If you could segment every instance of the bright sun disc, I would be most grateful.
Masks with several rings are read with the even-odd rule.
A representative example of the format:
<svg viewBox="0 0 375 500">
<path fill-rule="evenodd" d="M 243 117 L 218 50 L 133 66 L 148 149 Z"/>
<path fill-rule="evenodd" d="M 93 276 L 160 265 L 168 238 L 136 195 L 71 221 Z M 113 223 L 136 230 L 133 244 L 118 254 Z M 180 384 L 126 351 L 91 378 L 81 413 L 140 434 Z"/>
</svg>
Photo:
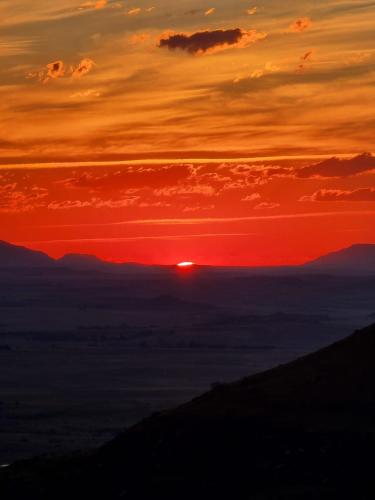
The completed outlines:
<svg viewBox="0 0 375 500">
<path fill-rule="evenodd" d="M 194 266 L 194 262 L 186 261 L 185 262 L 181 262 L 176 265 L 180 268 L 189 268 L 193 266 Z"/>
</svg>

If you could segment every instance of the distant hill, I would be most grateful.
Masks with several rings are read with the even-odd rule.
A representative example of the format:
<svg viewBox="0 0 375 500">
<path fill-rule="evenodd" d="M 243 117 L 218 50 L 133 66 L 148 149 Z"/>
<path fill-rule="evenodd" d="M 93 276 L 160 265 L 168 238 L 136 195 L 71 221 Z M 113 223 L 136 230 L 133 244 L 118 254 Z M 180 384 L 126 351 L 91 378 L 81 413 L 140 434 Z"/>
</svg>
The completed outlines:
<svg viewBox="0 0 375 500">
<path fill-rule="evenodd" d="M 4 269 L 51 268 L 57 269 L 63 267 L 68 268 L 74 271 L 96 271 L 116 273 L 127 273 L 156 272 L 161 270 L 164 266 L 149 266 L 136 263 L 114 263 L 102 260 L 94 255 L 78 254 L 68 254 L 59 259 L 54 259 L 42 252 L 33 250 L 3 241 L 0 241 L 0 269 Z"/>
<path fill-rule="evenodd" d="M 144 273 L 161 270 L 164 266 L 150 266 L 137 263 L 116 263 L 103 260 L 93 255 L 83 254 L 67 254 L 56 261 L 57 265 L 77 270 L 90 270 L 114 273 L 125 273 L 129 274 L 134 273 Z"/>
<path fill-rule="evenodd" d="M 0 488 L 3 500 L 42 500 L 74 498 L 81 499 L 133 500 L 160 499 L 222 499 L 227 498 L 264 500 L 323 499 L 373 499 L 375 494 L 375 479 L 373 473 L 373 458 L 375 451 L 375 324 L 329 347 L 291 363 L 231 384 L 217 385 L 212 391 L 178 408 L 155 415 L 128 430 L 97 451 L 58 459 L 43 458 L 21 463 L 0 471 Z"/>
<path fill-rule="evenodd" d="M 45 254 L 41 252 L 34 251 L 24 247 L 13 245 L 4 241 L 0 241 L 0 268 L 41 268 L 54 266 L 55 261 Z"/>
<path fill-rule="evenodd" d="M 115 263 L 102 260 L 94 255 L 78 254 L 68 254 L 56 260 L 43 253 L 5 242 L 0 240 L 0 268 L 66 268 L 76 271 L 96 271 L 117 274 L 152 274 L 169 273 L 175 266 L 144 265 L 137 263 Z M 196 266 L 194 270 L 207 274 L 241 275 L 245 274 L 285 276 L 302 272 L 315 273 L 327 273 L 361 275 L 375 272 L 375 244 L 358 244 L 345 249 L 325 255 L 302 266 L 256 267 L 222 267 Z"/>
<path fill-rule="evenodd" d="M 315 271 L 334 271 L 343 273 L 347 272 L 351 274 L 375 273 L 375 244 L 357 244 L 345 249 L 322 256 L 315 260 L 304 265 L 303 268 Z"/>
</svg>

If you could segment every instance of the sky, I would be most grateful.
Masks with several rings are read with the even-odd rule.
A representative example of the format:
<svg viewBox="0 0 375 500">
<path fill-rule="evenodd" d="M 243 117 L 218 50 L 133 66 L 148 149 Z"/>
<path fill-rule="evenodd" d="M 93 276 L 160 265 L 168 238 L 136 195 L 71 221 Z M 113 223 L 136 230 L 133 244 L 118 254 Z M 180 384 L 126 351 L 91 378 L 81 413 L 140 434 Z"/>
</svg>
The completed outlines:
<svg viewBox="0 0 375 500">
<path fill-rule="evenodd" d="M 0 11 L 0 239 L 37 249 L 57 258 L 66 253 L 91 253 L 107 260 L 167 264 L 187 260 L 210 265 L 265 265 L 298 264 L 320 255 L 356 243 L 375 243 L 375 149 L 374 145 L 375 113 L 375 1 L 349 0 L 250 1 L 244 0 L 133 0 L 35 0 L 31 9 L 27 0 L 1 0 Z"/>
</svg>

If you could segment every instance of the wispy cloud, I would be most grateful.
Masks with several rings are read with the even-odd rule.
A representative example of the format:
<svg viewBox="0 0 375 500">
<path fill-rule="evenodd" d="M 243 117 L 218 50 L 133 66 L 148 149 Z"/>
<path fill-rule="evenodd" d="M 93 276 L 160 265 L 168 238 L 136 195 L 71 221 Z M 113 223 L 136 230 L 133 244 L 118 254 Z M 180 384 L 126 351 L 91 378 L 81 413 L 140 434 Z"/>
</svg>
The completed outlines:
<svg viewBox="0 0 375 500">
<path fill-rule="evenodd" d="M 127 15 L 130 16 L 135 16 L 140 14 L 142 10 L 141 8 L 137 7 L 136 8 L 132 8 L 127 11 Z"/>
<path fill-rule="evenodd" d="M 53 239 L 45 240 L 23 241 L 19 241 L 15 243 L 26 245 L 37 244 L 43 243 L 43 244 L 66 243 L 87 243 L 102 242 L 104 243 L 109 242 L 113 243 L 118 242 L 145 241 L 153 240 L 158 241 L 172 241 L 196 239 L 200 239 L 211 238 L 215 239 L 219 238 L 236 237 L 244 237 L 255 236 L 257 233 L 234 233 L 203 233 L 197 234 L 175 235 L 162 235 L 144 236 L 124 237 L 90 238 Z"/>
<path fill-rule="evenodd" d="M 309 212 L 290 214 L 264 215 L 243 217 L 213 217 L 199 218 L 199 217 L 192 219 L 186 218 L 164 219 L 138 219 L 114 223 L 113 225 L 118 226 L 130 224 L 155 226 L 190 226 L 206 224 L 223 224 L 235 222 L 283 220 L 294 219 L 305 219 L 331 217 L 344 217 L 350 215 L 355 215 L 362 217 L 367 215 L 371 216 L 375 216 L 375 210 L 366 210 L 357 211 L 353 210 L 349 211 L 324 212 Z"/>
<path fill-rule="evenodd" d="M 375 202 L 375 188 L 359 188 L 361 189 L 351 190 L 327 189 L 322 189 L 317 191 L 311 195 L 301 197 L 299 201 L 304 202 Z"/>
<path fill-rule="evenodd" d="M 100 10 L 105 8 L 108 4 L 108 0 L 95 0 L 91 1 L 88 1 L 80 5 L 79 9 L 81 10 L 90 9 Z"/>
<path fill-rule="evenodd" d="M 205 11 L 205 16 L 209 16 L 215 13 L 216 9 L 217 8 L 209 8 L 209 9 Z"/>
<path fill-rule="evenodd" d="M 271 210 L 280 207 L 280 204 L 275 202 L 261 202 L 254 207 L 255 210 Z"/>
<path fill-rule="evenodd" d="M 298 19 L 292 23 L 289 27 L 289 31 L 293 33 L 300 33 L 307 30 L 308 29 L 312 26 L 312 22 L 310 18 L 306 17 L 304 17 Z"/>
<path fill-rule="evenodd" d="M 80 61 L 78 65 L 76 67 L 72 67 L 71 72 L 73 78 L 80 78 L 87 74 L 94 68 L 95 64 L 93 60 L 89 58 L 84 58 L 84 59 Z"/>
</svg>

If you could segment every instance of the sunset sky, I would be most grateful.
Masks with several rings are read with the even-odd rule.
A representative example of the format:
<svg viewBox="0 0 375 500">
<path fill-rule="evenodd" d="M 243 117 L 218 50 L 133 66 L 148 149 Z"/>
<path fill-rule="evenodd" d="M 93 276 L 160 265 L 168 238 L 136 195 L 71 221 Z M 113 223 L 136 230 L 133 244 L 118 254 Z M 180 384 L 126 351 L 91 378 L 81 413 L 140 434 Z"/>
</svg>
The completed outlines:
<svg viewBox="0 0 375 500">
<path fill-rule="evenodd" d="M 375 243 L 375 133 L 375 2 L 358 0 L 258 0 L 179 0 L 131 1 L 82 0 L 0 0 L 0 239 L 42 250 L 57 258 L 67 252 L 95 254 L 109 260 L 167 264 L 186 260 L 213 265 L 269 265 L 299 263 L 354 243 Z"/>
</svg>

